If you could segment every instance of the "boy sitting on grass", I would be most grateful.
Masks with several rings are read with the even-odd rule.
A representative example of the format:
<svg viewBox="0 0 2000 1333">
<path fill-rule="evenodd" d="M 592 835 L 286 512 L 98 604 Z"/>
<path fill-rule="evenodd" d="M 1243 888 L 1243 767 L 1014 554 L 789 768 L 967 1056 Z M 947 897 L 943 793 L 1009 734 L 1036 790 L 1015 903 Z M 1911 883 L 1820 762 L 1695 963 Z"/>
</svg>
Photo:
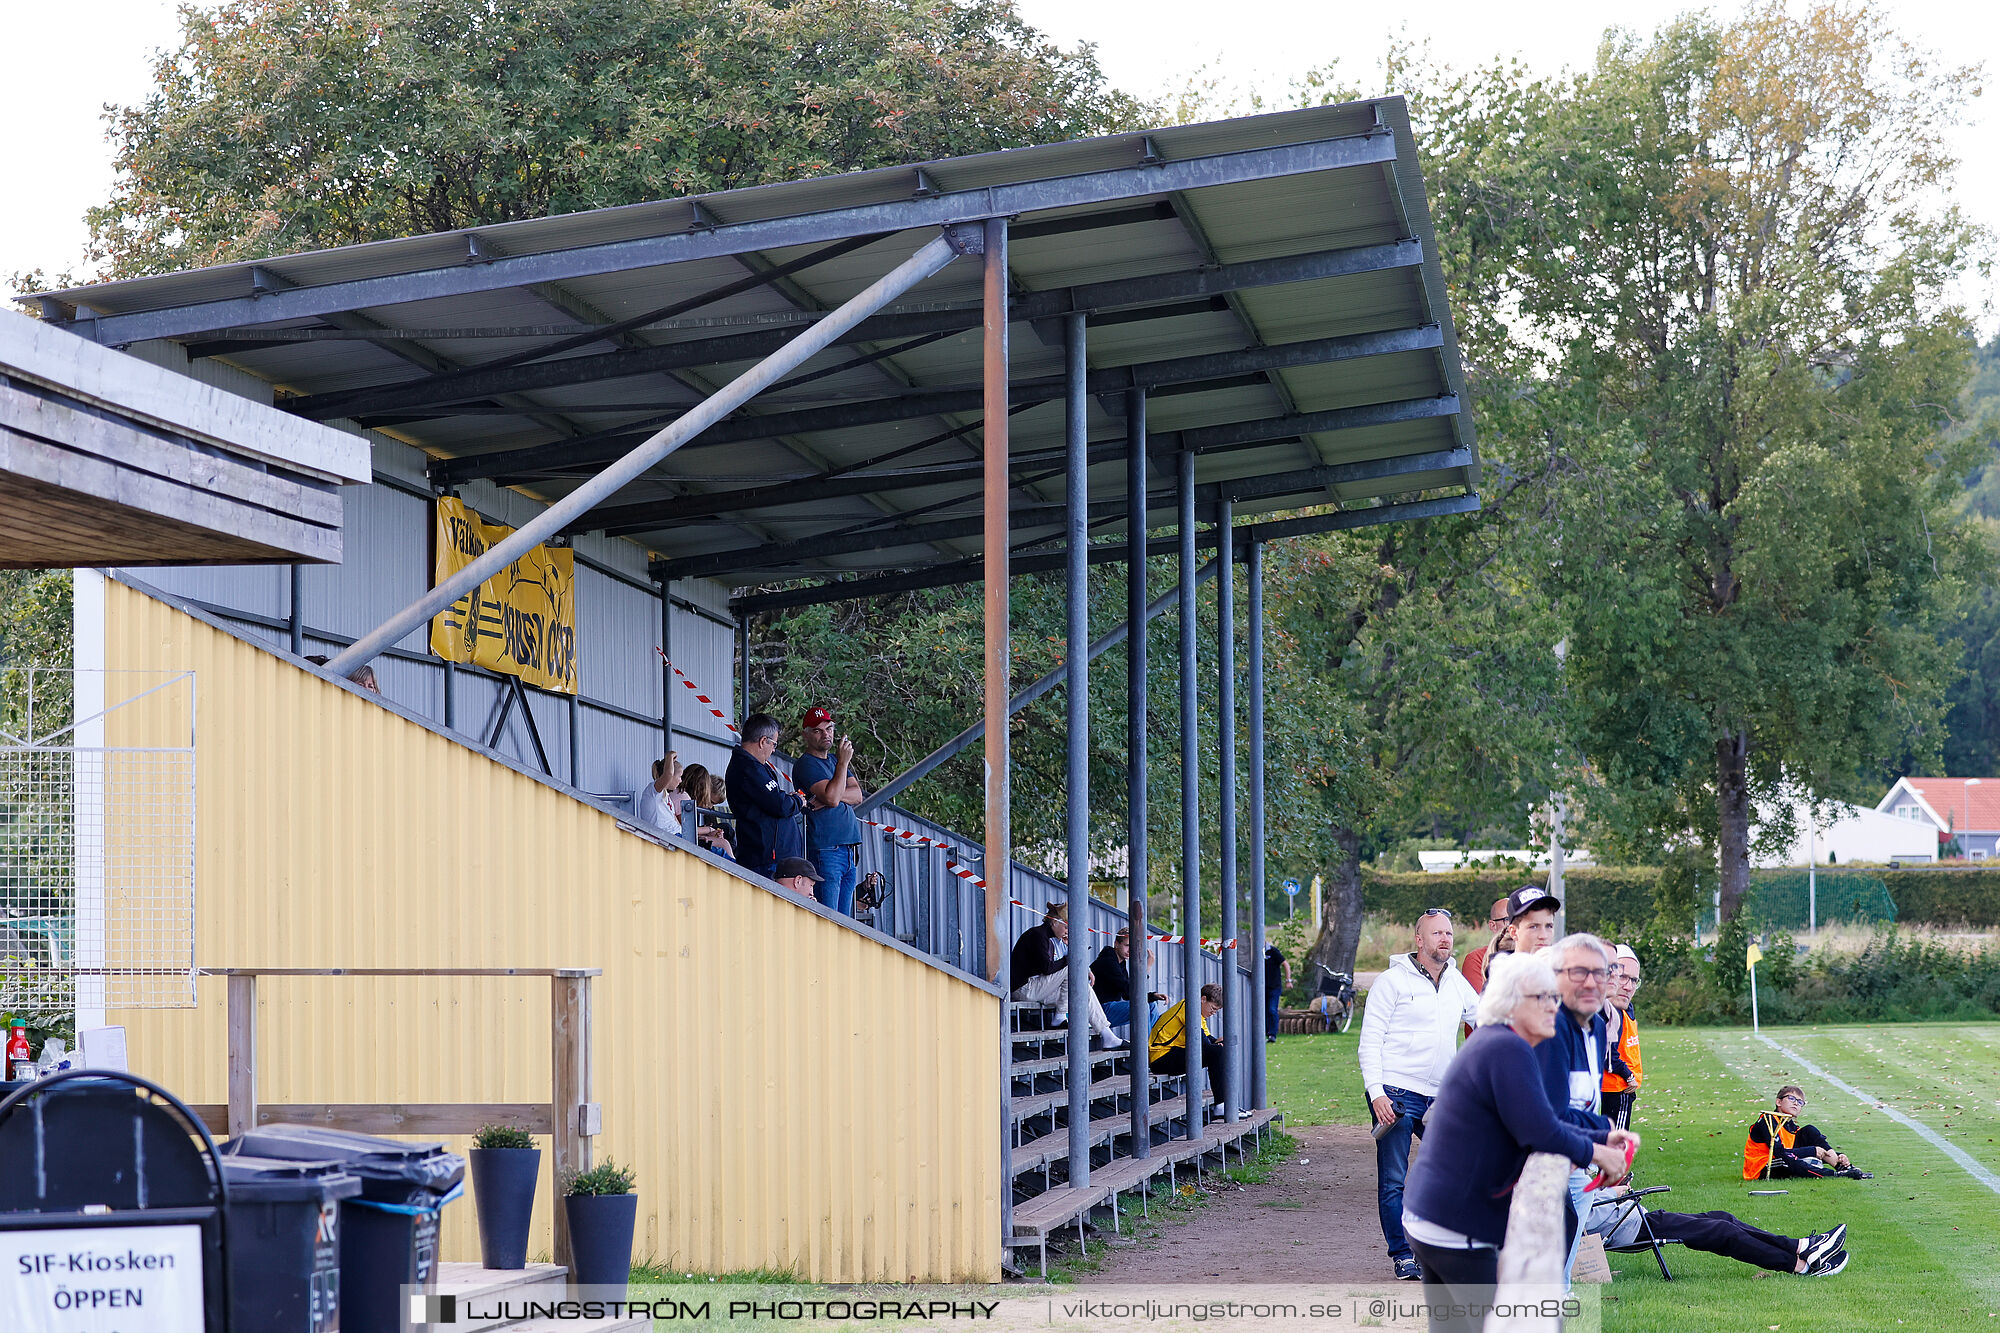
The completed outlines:
<svg viewBox="0 0 2000 1333">
<path fill-rule="evenodd" d="M 1841 1176 L 1857 1179 L 1871 1179 L 1872 1175 L 1855 1167 L 1847 1156 L 1837 1151 L 1814 1125 L 1799 1126 L 1796 1117 L 1807 1105 L 1803 1090 L 1794 1084 L 1779 1088 L 1774 1111 L 1762 1113 L 1750 1129 L 1744 1148 L 1743 1173 L 1744 1180 L 1806 1178 Z"/>
</svg>

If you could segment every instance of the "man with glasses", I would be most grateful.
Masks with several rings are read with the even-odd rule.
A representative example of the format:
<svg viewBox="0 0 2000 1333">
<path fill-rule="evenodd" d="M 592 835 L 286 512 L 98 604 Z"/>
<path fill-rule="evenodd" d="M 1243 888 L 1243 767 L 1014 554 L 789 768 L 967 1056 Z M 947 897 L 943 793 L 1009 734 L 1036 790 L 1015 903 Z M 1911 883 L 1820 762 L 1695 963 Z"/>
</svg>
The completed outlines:
<svg viewBox="0 0 2000 1333">
<path fill-rule="evenodd" d="M 748 716 L 743 723 L 741 743 L 730 757 L 725 782 L 731 812 L 737 821 L 737 860 L 746 870 L 775 879 L 779 860 L 804 857 L 797 818 L 805 804 L 790 782 L 773 764 L 780 726 L 773 717 L 760 713 Z"/>
<path fill-rule="evenodd" d="M 1368 991 L 1359 1041 L 1360 1069 L 1374 1116 L 1377 1150 L 1379 1219 L 1397 1279 L 1417 1281 L 1422 1276 L 1403 1226 L 1403 1197 L 1412 1137 L 1422 1137 L 1422 1127 L 1445 1071 L 1455 1052 L 1460 1026 L 1474 1022 L 1479 997 L 1453 965 L 1453 926 L 1451 912 L 1442 907 L 1426 910 L 1415 922 L 1414 951 L 1395 956 Z"/>
<path fill-rule="evenodd" d="M 1563 1007 L 1556 1020 L 1556 1035 L 1536 1048 L 1550 1102 L 1560 1118 L 1591 1132 L 1613 1128 L 1601 1111 L 1602 1074 L 1608 1067 L 1607 1029 L 1602 1011 L 1610 974 L 1612 951 L 1595 935 L 1580 933 L 1565 937 L 1544 953 L 1554 969 Z M 1582 1170 L 1572 1170 L 1569 1182 L 1572 1232 L 1563 1277 L 1567 1284 L 1583 1230 L 1578 1221 L 1587 1215 L 1583 1192 L 1589 1176 Z"/>
<path fill-rule="evenodd" d="M 1484 992 L 1488 955 L 1509 925 L 1510 896 L 1496 899 L 1490 906 L 1488 920 L 1489 938 L 1486 943 L 1468 953 L 1459 966 L 1463 976 L 1477 994 Z"/>
<path fill-rule="evenodd" d="M 1857 1169 L 1846 1155 L 1837 1151 L 1815 1125 L 1799 1125 L 1797 1117 L 1806 1108 L 1806 1096 L 1798 1085 L 1787 1085 L 1779 1089 L 1773 1111 L 1762 1113 L 1750 1129 L 1744 1148 L 1743 1175 L 1744 1180 L 1806 1178 L 1841 1176 L 1857 1179 L 1871 1179 L 1873 1174 Z"/>
<path fill-rule="evenodd" d="M 1641 1082 L 1642 1071 L 1636 1023 L 1630 1012 L 1634 996 L 1641 983 L 1641 964 L 1628 945 L 1615 946 L 1608 993 L 1604 1007 L 1610 1063 L 1602 1078 L 1602 1107 L 1604 1115 L 1620 1128 L 1629 1127 L 1631 1113 Z"/>
</svg>

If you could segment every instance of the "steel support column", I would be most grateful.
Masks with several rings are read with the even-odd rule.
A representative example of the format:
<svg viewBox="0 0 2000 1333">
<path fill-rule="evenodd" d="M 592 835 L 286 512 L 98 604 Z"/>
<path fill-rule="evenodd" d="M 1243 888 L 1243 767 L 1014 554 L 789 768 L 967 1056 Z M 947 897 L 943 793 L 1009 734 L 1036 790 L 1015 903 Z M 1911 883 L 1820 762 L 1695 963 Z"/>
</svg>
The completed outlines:
<svg viewBox="0 0 2000 1333">
<path fill-rule="evenodd" d="M 1235 751 L 1234 554 L 1232 541 L 1233 507 L 1226 498 L 1219 504 L 1216 518 L 1221 566 L 1217 583 L 1218 607 L 1217 645 L 1218 791 L 1218 832 L 1221 958 L 1224 1005 L 1222 1024 L 1229 1075 L 1223 1094 L 1225 1123 L 1233 1123 L 1236 1110 L 1242 1105 L 1242 1058 L 1246 1031 L 1242 1011 L 1244 988 L 1238 983 L 1237 970 L 1243 951 L 1238 945 Z"/>
<path fill-rule="evenodd" d="M 674 650 L 672 642 L 672 617 L 671 580 L 663 578 L 660 582 L 660 625 L 662 705 L 661 721 L 663 740 L 661 753 L 663 758 L 673 751 L 673 704 L 674 698 L 672 660 Z"/>
<path fill-rule="evenodd" d="M 1130 936 L 1129 996 L 1133 1053 L 1130 1060 L 1131 1156 L 1150 1158 L 1150 934 L 1148 923 L 1148 627 L 1151 614 L 1147 573 L 1147 511 L 1146 394 L 1142 388 L 1126 392 L 1128 532 L 1127 628 L 1128 644 L 1128 784 L 1127 911 Z"/>
<path fill-rule="evenodd" d="M 1248 635 L 1250 860 L 1249 871 L 1252 923 L 1250 963 L 1255 1001 L 1249 1037 L 1250 1087 L 1247 1105 L 1260 1109 L 1268 1105 L 1266 1050 L 1268 1037 L 1275 1035 L 1266 1031 L 1269 1004 L 1265 977 L 1266 920 L 1264 724 L 1264 647 L 1262 543 L 1250 542 L 1246 554 Z"/>
<path fill-rule="evenodd" d="M 568 710 L 569 754 L 569 780 L 572 787 L 581 790 L 583 786 L 580 773 L 582 749 L 580 732 L 582 714 L 579 693 L 569 695 Z"/>
<path fill-rule="evenodd" d="M 1011 913 L 1010 753 L 1006 706 L 1010 695 L 1008 381 L 1008 220 L 1001 216 L 983 222 L 983 361 L 984 425 L 983 438 L 983 694 L 986 734 L 984 862 L 987 968 L 1004 995 L 997 1053 L 1000 1064 L 1001 1236 L 1003 1243 L 1012 1235 L 1011 1097 L 1012 1089 L 1011 979 L 1008 955 L 1013 935 Z"/>
<path fill-rule="evenodd" d="M 980 719 L 868 795 L 857 809 L 864 817 L 888 803 L 906 789 L 984 736 L 985 721 Z M 1008 707 L 1011 717 L 1067 680 L 1067 663 L 1054 669 L 1014 694 Z M 1122 620 L 1089 645 L 1087 656 L 1092 662 L 1127 638 L 1132 621 Z M 1178 587 L 1169 589 L 1144 606 L 1144 621 L 1150 621 L 1178 604 Z M 1197 584 L 1212 579 L 1220 566 L 1213 558 L 1197 573 Z M 1105 563 L 1099 557 L 1106 548 L 1098 547 L 1091 550 L 1090 564 Z M 1137 520 L 1143 533 L 1144 515 Z"/>
<path fill-rule="evenodd" d="M 826 347 L 855 325 L 950 263 L 958 252 L 951 237 L 940 235 L 917 251 L 914 255 L 685 414 L 530 520 L 511 535 L 362 637 L 327 664 L 333 675 L 348 674 L 539 544 L 564 531 L 568 525 Z"/>
<path fill-rule="evenodd" d="M 1196 558 L 1195 454 L 1185 451 L 1178 456 L 1180 613 L 1179 667 L 1182 833 L 1182 904 L 1180 928 L 1183 935 L 1184 1046 L 1190 1137 L 1202 1134 L 1202 1095 L 1204 1084 L 1200 998 L 1202 959 L 1200 940 L 1199 861 L 1198 604 L 1193 576 Z"/>
<path fill-rule="evenodd" d="M 733 711 L 739 722 L 750 712 L 751 668 L 749 652 L 749 612 L 744 612 L 737 617 L 735 628 L 735 635 L 739 677 L 737 696 Z"/>
<path fill-rule="evenodd" d="M 305 622 L 303 608 L 304 565 L 295 563 L 290 566 L 289 593 L 289 623 L 290 651 L 295 656 L 303 656 Z"/>
<path fill-rule="evenodd" d="M 1088 646 L 1088 470 L 1089 464 L 1086 317 L 1079 313 L 1066 317 L 1066 463 L 1067 631 L 1065 647 L 1067 723 L 1066 750 L 1067 893 L 1070 930 L 1067 969 L 1070 1020 L 1067 1050 L 1069 1177 L 1072 1186 L 1088 1186 L 1090 1174 L 1090 1088 L 1091 1079 L 1088 962 L 1089 847 L 1088 766 L 1089 745 Z"/>
</svg>

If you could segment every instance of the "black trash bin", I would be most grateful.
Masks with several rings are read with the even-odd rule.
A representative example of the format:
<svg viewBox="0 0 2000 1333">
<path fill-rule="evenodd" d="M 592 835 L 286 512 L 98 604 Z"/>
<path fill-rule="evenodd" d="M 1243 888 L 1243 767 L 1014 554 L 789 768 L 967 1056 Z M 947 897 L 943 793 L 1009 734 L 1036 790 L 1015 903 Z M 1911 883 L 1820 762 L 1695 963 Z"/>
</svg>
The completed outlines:
<svg viewBox="0 0 2000 1333">
<path fill-rule="evenodd" d="M 340 1202 L 361 1194 L 361 1181 L 338 1162 L 291 1161 L 254 1157 L 238 1153 L 220 1159 L 229 1190 L 227 1245 L 230 1280 L 231 1327 L 239 1333 L 330 1333 L 339 1328 Z"/>
<path fill-rule="evenodd" d="M 461 1192 L 466 1160 L 435 1143 L 416 1143 L 310 1126 L 266 1125 L 250 1131 L 223 1145 L 223 1154 L 311 1162 L 334 1162 L 360 1180 L 360 1193 L 341 1202 L 339 1224 L 341 1327 L 344 1333 L 399 1333 L 405 1326 L 404 1285 L 430 1287 L 436 1276 L 440 1209 Z"/>
<path fill-rule="evenodd" d="M 121 1071 L 65 1071 L 19 1087 L 0 1102 L 0 1235 L 13 1252 L 0 1279 L 0 1328 L 11 1333 L 26 1310 L 28 1327 L 200 1328 L 206 1333 L 226 1333 L 228 1287 L 224 1246 L 228 1191 L 213 1140 L 191 1109 L 158 1085 Z"/>
</svg>

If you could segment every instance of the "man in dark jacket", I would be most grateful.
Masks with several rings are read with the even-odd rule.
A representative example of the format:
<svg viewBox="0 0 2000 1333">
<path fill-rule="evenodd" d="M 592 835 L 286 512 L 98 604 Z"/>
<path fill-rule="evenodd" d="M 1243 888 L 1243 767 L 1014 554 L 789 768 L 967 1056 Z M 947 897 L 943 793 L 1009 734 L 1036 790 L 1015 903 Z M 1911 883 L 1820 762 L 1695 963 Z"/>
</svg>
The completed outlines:
<svg viewBox="0 0 2000 1333">
<path fill-rule="evenodd" d="M 742 730 L 742 742 L 730 757 L 725 782 L 731 812 L 737 821 L 737 862 L 748 870 L 772 879 L 780 859 L 804 856 L 797 818 L 805 805 L 789 781 L 773 764 L 780 725 L 771 716 L 759 713 L 746 718 Z"/>
<path fill-rule="evenodd" d="M 1113 944 L 1100 951 L 1090 968 L 1093 989 L 1099 999 L 1110 1022 L 1116 1026 L 1129 1022 L 1132 984 L 1129 971 L 1130 943 L 1130 928 L 1121 928 L 1117 933 Z M 1149 1009 L 1156 1004 L 1163 1004 L 1169 999 L 1165 993 L 1154 991 L 1148 995 Z"/>
<path fill-rule="evenodd" d="M 1593 1132 L 1613 1128 L 1601 1113 L 1602 1075 L 1608 1065 L 1607 1027 L 1601 1011 L 1608 981 L 1612 951 L 1592 934 L 1571 934 L 1548 950 L 1562 1000 L 1554 1037 L 1536 1047 L 1549 1100 L 1561 1119 Z M 1578 1169 L 1570 1174 L 1570 1245 L 1563 1278 L 1567 1284 L 1582 1233 L 1579 1221 L 1586 1213 L 1582 1192 L 1589 1176 Z"/>
</svg>

